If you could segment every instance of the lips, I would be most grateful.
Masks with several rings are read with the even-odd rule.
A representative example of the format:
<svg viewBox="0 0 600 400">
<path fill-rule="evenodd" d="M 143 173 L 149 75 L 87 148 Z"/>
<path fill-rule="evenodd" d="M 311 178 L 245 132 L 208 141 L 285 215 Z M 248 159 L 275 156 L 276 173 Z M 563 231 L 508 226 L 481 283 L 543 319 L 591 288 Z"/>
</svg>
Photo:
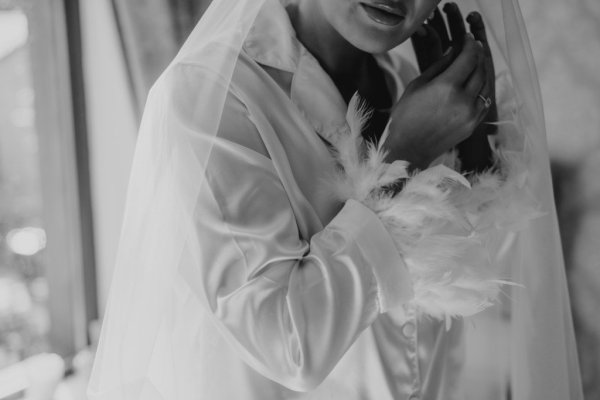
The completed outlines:
<svg viewBox="0 0 600 400">
<path fill-rule="evenodd" d="M 388 26 L 393 26 L 397 25 L 403 21 L 405 17 L 405 12 L 398 3 L 384 2 L 375 2 L 373 3 L 360 3 L 369 18 L 376 22 L 376 23 Z"/>
</svg>

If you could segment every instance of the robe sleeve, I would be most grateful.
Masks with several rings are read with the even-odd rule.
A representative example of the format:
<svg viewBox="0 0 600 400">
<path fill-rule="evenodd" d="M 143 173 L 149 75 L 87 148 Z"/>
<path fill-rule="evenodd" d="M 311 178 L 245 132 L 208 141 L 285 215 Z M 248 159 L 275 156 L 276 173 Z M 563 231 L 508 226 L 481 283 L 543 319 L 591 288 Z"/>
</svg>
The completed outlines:
<svg viewBox="0 0 600 400">
<path fill-rule="evenodd" d="M 312 389 L 325 378 L 364 329 L 370 325 L 380 313 L 405 303 L 412 297 L 412 289 L 405 265 L 390 235 L 374 212 L 359 202 L 349 199 L 335 218 L 320 232 L 309 238 L 300 237 L 297 221 L 286 192 L 269 158 L 261 152 L 262 145 L 256 129 L 246 116 L 243 105 L 230 96 L 227 100 L 218 136 L 215 140 L 206 170 L 206 184 L 200 195 L 194 222 L 200 242 L 201 252 L 198 267 L 204 297 L 225 337 L 247 363 L 263 375 L 293 390 L 304 391 Z"/>
<path fill-rule="evenodd" d="M 385 133 L 379 145 L 364 142 L 361 133 L 367 111 L 356 94 L 350 102 L 347 118 L 351 132 L 341 136 L 334 145 L 340 169 L 329 185 L 340 200 L 356 199 L 375 212 L 391 234 L 407 266 L 414 292 L 411 302 L 423 313 L 439 319 L 445 318 L 449 325 L 451 318 L 473 315 L 495 304 L 503 286 L 512 283 L 504 279 L 500 261 L 514 238 L 514 234 L 527 226 L 530 221 L 541 216 L 538 203 L 530 188 L 527 137 L 517 124 L 510 119 L 498 122 L 500 132 L 493 138 L 497 143 L 492 145 L 495 168 L 478 174 L 464 175 L 446 165 L 454 165 L 452 153 L 447 159 L 416 173 L 409 173 L 407 161 L 398 160 L 389 165 L 385 161 L 386 154 L 381 145 L 385 140 Z M 505 116 L 515 115 L 514 97 L 502 95 L 499 102 Z M 500 88 L 504 93 L 510 89 L 509 83 L 501 82 Z"/>
</svg>

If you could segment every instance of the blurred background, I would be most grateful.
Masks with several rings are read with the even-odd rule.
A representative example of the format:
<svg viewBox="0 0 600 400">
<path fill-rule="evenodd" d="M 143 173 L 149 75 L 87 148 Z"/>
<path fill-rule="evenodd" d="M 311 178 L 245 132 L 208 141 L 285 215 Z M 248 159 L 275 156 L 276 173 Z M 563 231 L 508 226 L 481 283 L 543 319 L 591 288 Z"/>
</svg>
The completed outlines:
<svg viewBox="0 0 600 400">
<path fill-rule="evenodd" d="M 0 399 L 83 399 L 95 344 L 115 258 L 129 170 L 136 137 L 137 126 L 148 88 L 176 51 L 208 4 L 208 0 L 0 0 Z M 600 399 L 600 187 L 600 74 L 596 65 L 600 62 L 600 2 L 596 0 L 520 0 L 536 59 L 544 100 L 555 189 L 586 400 Z"/>
</svg>

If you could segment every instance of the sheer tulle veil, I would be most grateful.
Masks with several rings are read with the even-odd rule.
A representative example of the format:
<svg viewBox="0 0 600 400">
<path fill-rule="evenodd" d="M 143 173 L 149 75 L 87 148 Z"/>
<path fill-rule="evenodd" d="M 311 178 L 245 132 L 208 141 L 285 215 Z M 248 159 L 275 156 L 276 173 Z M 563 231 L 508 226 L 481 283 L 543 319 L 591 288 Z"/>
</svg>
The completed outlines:
<svg viewBox="0 0 600 400">
<path fill-rule="evenodd" d="M 200 363 L 210 348 L 190 352 L 188 344 L 205 334 L 204 326 L 213 322 L 204 298 L 194 289 L 200 284 L 194 274 L 195 263 L 202 251 L 194 223 L 203 211 L 196 208 L 196 201 L 205 183 L 203 173 L 212 148 L 237 58 L 244 40 L 265 0 L 214 0 L 172 63 L 154 85 L 149 95 L 140 129 L 131 175 L 116 267 L 88 393 L 90 400 L 188 400 L 202 398 L 204 384 L 197 378 L 207 366 Z M 517 0 L 458 0 L 462 10 L 480 10 L 486 22 L 498 73 L 509 80 L 517 111 L 516 115 L 504 115 L 500 108 L 500 120 L 515 124 L 529 139 L 532 154 L 528 168 L 531 185 L 545 215 L 531 223 L 507 244 L 504 260 L 508 278 L 520 285 L 510 288 L 502 305 L 493 307 L 469 323 L 467 352 L 479 356 L 467 366 L 465 376 L 468 399 L 471 386 L 496 386 L 497 399 L 505 399 L 509 387 L 513 400 L 556 399 L 582 399 L 572 322 L 552 191 L 541 99 L 532 55 Z M 177 90 L 186 79 L 171 80 L 170 70 L 181 64 L 192 64 L 205 70 L 206 79 L 194 92 Z M 505 334 L 498 338 L 489 337 L 477 320 L 483 317 L 505 328 Z M 505 360 L 504 367 L 495 367 L 499 360 Z M 225 385 L 229 382 L 212 382 L 213 385 Z M 170 93 L 185 93 L 185 98 Z M 490 371 L 483 376 L 476 371 Z"/>
</svg>

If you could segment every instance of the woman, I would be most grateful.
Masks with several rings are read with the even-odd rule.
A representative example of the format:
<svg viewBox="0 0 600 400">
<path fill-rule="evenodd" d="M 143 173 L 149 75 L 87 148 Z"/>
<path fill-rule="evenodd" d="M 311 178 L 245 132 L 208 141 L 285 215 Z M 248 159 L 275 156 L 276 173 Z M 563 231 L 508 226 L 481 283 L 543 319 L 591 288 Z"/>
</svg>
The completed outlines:
<svg viewBox="0 0 600 400">
<path fill-rule="evenodd" d="M 540 228 L 555 228 L 553 218 L 541 217 L 526 195 L 532 187 L 544 213 L 550 212 L 545 171 L 548 155 L 539 151 L 537 99 L 526 92 L 532 80 L 528 66 L 508 58 L 496 62 L 507 73 L 499 106 L 498 143 L 490 147 L 486 136 L 495 117 L 494 67 L 481 17 L 472 13 L 467 30 L 456 5 L 447 6 L 450 36 L 437 12 L 426 27 L 421 25 L 435 11 L 438 1 L 337 1 L 216 0 L 177 57 L 150 92 L 137 148 L 117 268 L 90 390 L 91 398 L 122 399 L 420 399 L 463 399 L 471 391 L 466 357 L 474 343 L 465 341 L 464 317 L 477 314 L 495 302 L 506 281 L 501 265 L 509 262 L 524 279 L 513 280 L 527 287 L 529 298 L 515 289 L 509 326 L 517 341 L 510 367 L 484 377 L 485 396 L 500 398 L 509 385 L 515 399 L 580 399 L 575 359 L 560 352 L 573 350 L 564 279 L 555 253 L 539 264 Z M 485 15 L 505 23 L 506 54 L 524 50 L 517 7 L 506 0 L 500 5 L 484 3 Z M 415 33 L 415 49 L 423 72 L 420 76 L 393 49 Z M 516 230 L 530 246 L 520 255 L 528 263 L 525 271 L 511 258 Z M 485 344 L 491 358 L 500 359 L 502 349 L 490 349 L 490 340 Z M 556 333 L 542 331 L 558 320 Z M 543 289 L 530 284 L 545 278 Z M 532 153 L 523 152 L 529 139 Z M 529 220 L 546 220 L 543 226 Z"/>
</svg>

